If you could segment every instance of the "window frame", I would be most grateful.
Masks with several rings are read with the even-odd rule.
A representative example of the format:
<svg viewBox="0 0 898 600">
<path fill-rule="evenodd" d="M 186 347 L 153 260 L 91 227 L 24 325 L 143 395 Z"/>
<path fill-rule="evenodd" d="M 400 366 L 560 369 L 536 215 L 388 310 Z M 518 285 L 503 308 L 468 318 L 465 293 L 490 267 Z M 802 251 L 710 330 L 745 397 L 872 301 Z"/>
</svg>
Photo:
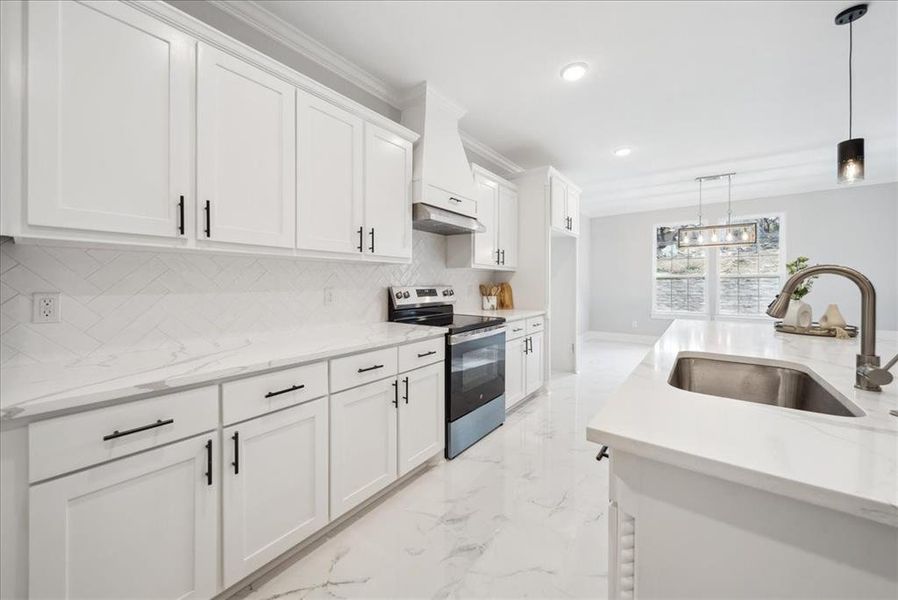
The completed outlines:
<svg viewBox="0 0 898 600">
<path fill-rule="evenodd" d="M 660 312 L 656 310 L 657 295 L 656 291 L 657 271 L 657 228 L 683 226 L 682 222 L 661 222 L 653 225 L 651 229 L 652 242 L 651 293 L 651 305 L 650 318 L 660 320 L 687 319 L 717 321 L 765 321 L 769 319 L 765 314 L 746 315 L 720 314 L 720 253 L 717 247 L 705 248 L 707 261 L 705 295 L 705 310 L 701 312 Z M 741 220 L 756 220 L 762 218 L 778 218 L 780 222 L 779 267 L 778 275 L 782 283 L 786 275 L 787 249 L 788 238 L 786 214 L 782 211 L 757 214 L 733 214 L 732 219 L 735 223 Z M 721 224 L 726 223 L 726 215 L 717 221 Z"/>
</svg>

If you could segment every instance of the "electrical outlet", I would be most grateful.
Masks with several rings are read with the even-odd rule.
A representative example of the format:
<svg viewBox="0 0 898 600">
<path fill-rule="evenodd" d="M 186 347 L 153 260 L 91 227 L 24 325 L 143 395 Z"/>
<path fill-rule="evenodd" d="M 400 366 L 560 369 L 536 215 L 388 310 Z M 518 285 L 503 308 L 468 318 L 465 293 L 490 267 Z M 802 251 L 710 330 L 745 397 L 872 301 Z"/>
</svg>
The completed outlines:
<svg viewBox="0 0 898 600">
<path fill-rule="evenodd" d="M 334 291 L 332 287 L 324 287 L 324 305 L 327 306 L 333 305 L 335 300 L 335 296 Z"/>
<path fill-rule="evenodd" d="M 637 329 L 638 327 L 638 321 L 634 320 L 633 320 L 631 325 L 633 329 Z"/>
<path fill-rule="evenodd" d="M 56 292 L 51 292 L 47 293 L 33 293 L 33 323 L 56 323 L 60 322 L 60 295 Z"/>
</svg>

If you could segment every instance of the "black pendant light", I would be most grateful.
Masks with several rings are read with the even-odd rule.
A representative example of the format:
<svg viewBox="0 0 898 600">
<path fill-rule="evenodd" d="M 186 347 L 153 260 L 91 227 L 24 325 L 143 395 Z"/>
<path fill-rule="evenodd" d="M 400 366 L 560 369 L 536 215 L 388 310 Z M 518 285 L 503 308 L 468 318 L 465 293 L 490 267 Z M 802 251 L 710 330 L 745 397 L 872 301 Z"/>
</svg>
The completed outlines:
<svg viewBox="0 0 898 600">
<path fill-rule="evenodd" d="M 867 11 L 867 4 L 860 4 L 841 11 L 835 18 L 835 25 L 849 25 L 849 58 L 848 62 L 849 82 L 849 139 L 843 141 L 838 144 L 838 157 L 837 168 L 839 183 L 851 183 L 864 180 L 864 138 L 852 138 L 853 94 L 852 68 L 853 38 L 853 22 L 865 15 Z"/>
</svg>

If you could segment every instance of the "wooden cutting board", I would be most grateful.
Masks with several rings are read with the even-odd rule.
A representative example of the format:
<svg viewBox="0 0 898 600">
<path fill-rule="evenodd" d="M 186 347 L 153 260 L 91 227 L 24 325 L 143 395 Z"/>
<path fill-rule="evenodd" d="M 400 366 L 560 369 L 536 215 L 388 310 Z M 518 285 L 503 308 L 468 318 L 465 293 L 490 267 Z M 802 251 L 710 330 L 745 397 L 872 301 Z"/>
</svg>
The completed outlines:
<svg viewBox="0 0 898 600">
<path fill-rule="evenodd" d="M 497 300 L 497 305 L 499 309 L 513 309 L 514 307 L 512 288 L 509 283 L 499 283 L 499 292 Z"/>
</svg>

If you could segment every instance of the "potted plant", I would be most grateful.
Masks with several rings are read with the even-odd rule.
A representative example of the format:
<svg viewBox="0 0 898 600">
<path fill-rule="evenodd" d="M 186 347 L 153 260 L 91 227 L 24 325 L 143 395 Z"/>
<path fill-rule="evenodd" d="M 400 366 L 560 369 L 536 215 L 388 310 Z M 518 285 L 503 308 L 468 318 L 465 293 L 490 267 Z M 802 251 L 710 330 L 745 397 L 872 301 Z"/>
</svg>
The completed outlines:
<svg viewBox="0 0 898 600">
<path fill-rule="evenodd" d="M 790 302 L 787 313 L 783 320 L 783 324 L 795 327 L 808 328 L 812 322 L 812 311 L 811 306 L 801 300 L 811 291 L 813 283 L 817 276 L 807 278 L 797 287 L 790 297 Z M 805 256 L 799 256 L 785 265 L 790 276 L 808 267 L 809 265 L 809 258 Z"/>
</svg>

